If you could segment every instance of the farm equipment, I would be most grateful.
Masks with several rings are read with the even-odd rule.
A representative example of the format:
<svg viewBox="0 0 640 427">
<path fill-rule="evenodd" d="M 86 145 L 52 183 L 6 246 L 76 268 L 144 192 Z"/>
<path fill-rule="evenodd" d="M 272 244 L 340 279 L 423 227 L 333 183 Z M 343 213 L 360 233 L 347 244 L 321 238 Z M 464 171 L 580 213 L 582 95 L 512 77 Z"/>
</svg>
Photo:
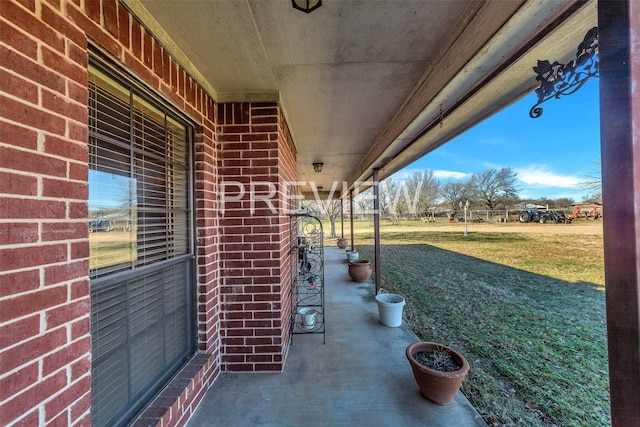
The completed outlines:
<svg viewBox="0 0 640 427">
<path fill-rule="evenodd" d="M 573 218 L 571 219 L 582 218 L 589 219 L 593 218 L 595 220 L 601 219 L 603 215 L 603 206 L 600 204 L 579 204 L 574 206 L 573 212 L 567 216 Z"/>
<path fill-rule="evenodd" d="M 571 223 L 572 218 L 566 216 L 565 211 L 537 210 L 530 209 L 521 211 L 519 215 L 519 221 L 522 223 L 534 222 L 538 222 L 542 224 L 552 221 L 557 224 L 558 223 Z"/>
</svg>

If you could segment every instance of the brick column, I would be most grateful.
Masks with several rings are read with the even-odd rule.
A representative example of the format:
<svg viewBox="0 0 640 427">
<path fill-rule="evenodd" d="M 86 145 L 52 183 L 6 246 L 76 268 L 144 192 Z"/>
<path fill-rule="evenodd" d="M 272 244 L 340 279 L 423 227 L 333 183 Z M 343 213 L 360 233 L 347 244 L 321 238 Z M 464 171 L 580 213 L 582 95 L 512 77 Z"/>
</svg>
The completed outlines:
<svg viewBox="0 0 640 427">
<path fill-rule="evenodd" d="M 282 371 L 289 342 L 289 291 L 288 214 L 285 210 L 286 206 L 285 182 L 295 175 L 295 154 L 277 104 L 236 103 L 219 105 L 216 126 L 220 152 L 219 164 L 221 224 L 221 325 L 223 369 L 234 371 Z"/>
</svg>

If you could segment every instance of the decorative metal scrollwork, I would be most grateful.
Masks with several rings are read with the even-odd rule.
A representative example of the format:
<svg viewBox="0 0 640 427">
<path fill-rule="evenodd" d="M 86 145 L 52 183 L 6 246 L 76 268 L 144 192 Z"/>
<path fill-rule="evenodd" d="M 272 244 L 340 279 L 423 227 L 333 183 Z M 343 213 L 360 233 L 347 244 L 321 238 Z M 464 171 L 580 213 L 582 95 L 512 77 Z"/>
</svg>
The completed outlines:
<svg viewBox="0 0 640 427">
<path fill-rule="evenodd" d="M 291 334 L 325 333 L 324 286 L 324 264 L 323 231 L 322 224 L 318 218 L 312 216 L 307 212 L 301 211 L 291 215 L 291 252 L 293 264 L 292 269 L 291 298 L 292 307 L 291 316 Z"/>
<path fill-rule="evenodd" d="M 540 105 L 550 99 L 572 94 L 581 88 L 590 78 L 599 76 L 598 41 L 598 27 L 593 27 L 586 34 L 583 40 L 578 47 L 575 59 L 566 64 L 562 64 L 556 61 L 552 63 L 546 60 L 542 61 L 538 60 L 537 66 L 532 68 L 537 75 L 536 80 L 540 81 L 540 86 L 535 91 L 538 97 L 538 102 L 530 110 L 530 117 L 534 118 L 541 117 L 543 110 Z"/>
</svg>

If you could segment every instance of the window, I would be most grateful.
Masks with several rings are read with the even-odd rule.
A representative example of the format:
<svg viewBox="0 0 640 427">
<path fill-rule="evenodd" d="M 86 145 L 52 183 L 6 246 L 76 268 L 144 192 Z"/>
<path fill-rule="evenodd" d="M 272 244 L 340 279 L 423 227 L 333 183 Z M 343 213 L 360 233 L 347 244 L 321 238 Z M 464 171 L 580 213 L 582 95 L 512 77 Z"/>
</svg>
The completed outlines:
<svg viewBox="0 0 640 427">
<path fill-rule="evenodd" d="M 96 63 L 89 68 L 89 222 L 91 297 L 92 369 L 92 425 L 123 425 L 133 418 L 193 353 L 195 348 L 193 265 L 194 261 L 191 198 L 191 144 L 193 127 L 175 111 L 141 87 Z"/>
</svg>

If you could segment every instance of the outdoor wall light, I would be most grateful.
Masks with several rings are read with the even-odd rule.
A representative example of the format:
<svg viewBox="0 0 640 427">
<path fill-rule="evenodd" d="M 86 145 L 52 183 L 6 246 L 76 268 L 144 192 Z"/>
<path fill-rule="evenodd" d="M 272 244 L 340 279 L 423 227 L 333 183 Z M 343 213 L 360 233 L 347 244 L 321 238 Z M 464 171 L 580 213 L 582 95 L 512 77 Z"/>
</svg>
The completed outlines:
<svg viewBox="0 0 640 427">
<path fill-rule="evenodd" d="M 319 162 L 314 162 L 313 165 L 314 170 L 317 174 L 318 173 L 322 172 L 323 167 L 323 163 Z"/>
<path fill-rule="evenodd" d="M 309 13 L 318 8 L 322 5 L 322 0 L 292 0 L 292 4 L 294 8 L 304 12 Z"/>
</svg>

